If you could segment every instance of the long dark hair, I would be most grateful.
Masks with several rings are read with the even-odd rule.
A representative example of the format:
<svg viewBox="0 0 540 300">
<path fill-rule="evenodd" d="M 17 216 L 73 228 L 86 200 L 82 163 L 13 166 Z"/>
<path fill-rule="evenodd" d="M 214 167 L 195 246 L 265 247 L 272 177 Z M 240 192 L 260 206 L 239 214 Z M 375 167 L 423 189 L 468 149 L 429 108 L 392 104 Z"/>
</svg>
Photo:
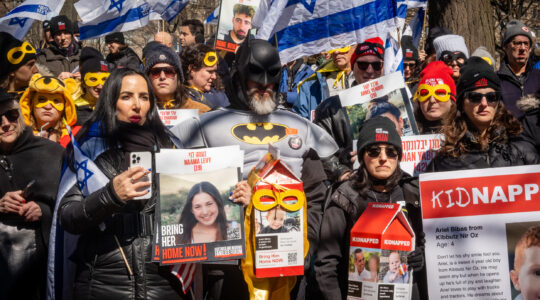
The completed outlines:
<svg viewBox="0 0 540 300">
<path fill-rule="evenodd" d="M 209 182 L 204 181 L 194 185 L 189 192 L 187 198 L 185 205 L 180 216 L 179 223 L 183 225 L 183 232 L 181 239 L 181 244 L 187 244 L 191 243 L 192 237 L 192 229 L 198 222 L 192 212 L 192 204 L 194 196 L 200 193 L 206 193 L 210 195 L 216 203 L 218 207 L 218 214 L 216 221 L 219 231 L 219 240 L 227 240 L 227 221 L 223 201 L 219 192 L 213 184 Z"/>
<path fill-rule="evenodd" d="M 171 140 L 169 136 L 169 131 L 160 120 L 156 104 L 156 98 L 154 94 L 149 80 L 145 74 L 141 71 L 129 68 L 121 68 L 113 71 L 105 83 L 99 97 L 95 108 L 93 112 L 77 134 L 76 138 L 79 143 L 87 138 L 90 128 L 96 124 L 99 126 L 100 135 L 104 138 L 108 148 L 116 148 L 119 143 L 118 137 L 119 125 L 116 113 L 116 106 L 120 93 L 122 85 L 122 81 L 125 76 L 136 75 L 141 76 L 146 81 L 149 93 L 150 104 L 150 108 L 146 116 L 146 121 L 144 125 L 153 133 L 159 146 L 169 145 Z M 74 166 L 72 157 L 73 151 L 71 143 L 66 149 L 66 153 L 70 166 Z"/>
<path fill-rule="evenodd" d="M 379 180 L 372 177 L 369 173 L 367 169 L 363 158 L 366 147 L 358 155 L 359 164 L 358 168 L 353 175 L 351 179 L 353 188 L 358 191 L 359 195 L 363 198 L 366 199 L 368 191 L 372 189 L 376 185 L 383 185 L 386 191 L 391 191 L 398 185 L 400 180 L 402 176 L 402 172 L 399 166 L 399 160 L 395 171 L 385 180 Z"/>
<path fill-rule="evenodd" d="M 443 127 L 445 139 L 439 151 L 440 155 L 457 158 L 464 154 L 469 152 L 470 147 L 465 140 L 466 133 L 469 132 L 475 135 L 476 141 L 479 145 L 482 151 L 486 151 L 490 143 L 495 142 L 503 143 L 507 142 L 509 137 L 520 135 L 522 128 L 520 122 L 508 111 L 501 100 L 498 103 L 494 117 L 491 124 L 484 134 L 478 132 L 463 110 L 464 96 L 457 100 L 457 105 L 452 107 L 448 115 L 447 122 Z"/>
</svg>

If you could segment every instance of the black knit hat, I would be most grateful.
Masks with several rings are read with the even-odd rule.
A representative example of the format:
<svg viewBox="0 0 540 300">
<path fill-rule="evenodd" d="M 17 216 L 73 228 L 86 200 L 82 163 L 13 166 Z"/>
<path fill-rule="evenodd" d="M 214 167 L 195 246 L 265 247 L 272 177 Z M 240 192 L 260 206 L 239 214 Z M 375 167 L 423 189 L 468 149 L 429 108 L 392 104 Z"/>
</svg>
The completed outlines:
<svg viewBox="0 0 540 300">
<path fill-rule="evenodd" d="M 533 40 L 531 31 L 525 24 L 518 20 L 514 19 L 507 24 L 503 39 L 503 46 L 504 46 L 511 41 L 514 36 L 521 35 L 526 36 L 531 44 L 533 43 Z"/>
<path fill-rule="evenodd" d="M 61 33 L 61 31 L 65 31 L 71 34 L 73 34 L 74 33 L 73 26 L 72 22 L 69 20 L 67 16 L 63 15 L 59 15 L 52 18 L 49 22 L 51 35 L 54 36 Z"/>
<path fill-rule="evenodd" d="M 378 116 L 368 120 L 359 128 L 359 132 L 357 146 L 358 159 L 363 160 L 363 153 L 365 148 L 370 145 L 380 143 L 386 143 L 395 146 L 399 155 L 399 160 L 401 160 L 402 152 L 402 142 L 394 123 L 389 118 L 382 116 Z"/>
<path fill-rule="evenodd" d="M 0 89 L 0 104 L 11 100 L 14 100 L 14 95 L 1 88 Z"/>
<path fill-rule="evenodd" d="M 170 48 L 160 44 L 150 49 L 146 52 L 144 67 L 144 72 L 148 74 L 149 70 L 155 65 L 159 63 L 166 63 L 172 66 L 176 71 L 178 75 L 182 82 L 184 80 L 181 63 L 179 56 Z"/>
<path fill-rule="evenodd" d="M 80 65 L 81 79 L 85 77 L 86 73 L 91 72 L 97 73 L 100 72 L 109 72 L 109 68 L 107 63 L 100 52 L 96 49 L 91 47 L 85 47 L 81 49 L 80 61 Z"/>
<path fill-rule="evenodd" d="M 50 33 L 50 22 L 48 21 L 43 21 L 42 23 L 42 27 L 44 31 L 45 32 L 49 31 Z"/>
<path fill-rule="evenodd" d="M 419 57 L 418 51 L 416 47 L 414 45 L 412 36 L 404 35 L 401 40 L 401 45 L 403 53 L 403 59 L 406 60 L 411 60 L 418 61 Z"/>
<path fill-rule="evenodd" d="M 2 66 L 0 69 L 0 79 L 6 76 L 10 73 L 16 70 L 25 64 L 30 60 L 36 58 L 36 50 L 27 42 L 22 42 L 15 38 L 9 34 L 4 32 L 0 32 L 0 66 Z"/>
<path fill-rule="evenodd" d="M 105 43 L 107 44 L 115 42 L 121 44 L 125 45 L 125 40 L 124 36 L 122 32 L 115 32 L 105 36 Z"/>
<path fill-rule="evenodd" d="M 460 70 L 461 74 L 457 86 L 457 102 L 458 106 L 462 103 L 465 93 L 480 88 L 489 87 L 500 93 L 501 89 L 501 82 L 494 70 L 485 60 L 479 57 L 470 57 Z"/>
</svg>

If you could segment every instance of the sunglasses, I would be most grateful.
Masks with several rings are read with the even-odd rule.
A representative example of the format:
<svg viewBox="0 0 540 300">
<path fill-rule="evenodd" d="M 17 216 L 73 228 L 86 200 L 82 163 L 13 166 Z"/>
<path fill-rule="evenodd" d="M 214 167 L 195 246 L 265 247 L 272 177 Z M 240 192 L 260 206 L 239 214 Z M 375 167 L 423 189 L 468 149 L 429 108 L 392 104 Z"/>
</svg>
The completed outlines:
<svg viewBox="0 0 540 300">
<path fill-rule="evenodd" d="M 164 73 L 167 78 L 172 78 L 176 75 L 176 71 L 171 67 L 158 67 L 150 69 L 149 73 L 152 78 L 155 79 L 160 77 L 161 76 L 161 72 L 165 72 Z"/>
<path fill-rule="evenodd" d="M 371 64 L 372 68 L 376 71 L 380 71 L 382 69 L 383 65 L 383 63 L 379 61 L 380 62 L 367 62 L 360 61 L 356 62 L 357 66 L 359 69 L 364 71 L 368 69 Z"/>
<path fill-rule="evenodd" d="M 403 63 L 403 67 L 406 68 L 407 68 L 407 67 L 412 69 L 413 68 L 416 66 L 416 63 L 412 62 L 410 63 Z"/>
<path fill-rule="evenodd" d="M 461 52 L 455 53 L 448 51 L 444 51 L 441 55 L 441 59 L 444 63 L 448 65 L 452 64 L 452 62 L 456 61 L 457 65 L 460 67 L 462 67 L 466 61 L 466 56 L 462 53 Z"/>
<path fill-rule="evenodd" d="M 17 109 L 13 109 L 9 110 L 0 115 L 0 119 L 5 116 L 8 121 L 11 122 L 16 122 L 18 119 L 20 115 L 19 110 Z"/>
<path fill-rule="evenodd" d="M 485 94 L 474 92 L 467 92 L 466 97 L 469 101 L 470 102 L 474 104 L 478 104 L 481 103 L 482 99 L 485 97 L 488 103 L 492 103 L 491 104 L 499 102 L 501 97 L 500 93 L 494 92 L 487 93 Z"/>
<path fill-rule="evenodd" d="M 398 153 L 395 147 L 391 146 L 383 148 L 382 147 L 374 146 L 376 147 L 371 147 L 366 150 L 366 152 L 370 158 L 376 158 L 380 156 L 382 149 L 385 149 L 386 156 L 389 158 L 396 158 L 398 155 Z"/>
</svg>

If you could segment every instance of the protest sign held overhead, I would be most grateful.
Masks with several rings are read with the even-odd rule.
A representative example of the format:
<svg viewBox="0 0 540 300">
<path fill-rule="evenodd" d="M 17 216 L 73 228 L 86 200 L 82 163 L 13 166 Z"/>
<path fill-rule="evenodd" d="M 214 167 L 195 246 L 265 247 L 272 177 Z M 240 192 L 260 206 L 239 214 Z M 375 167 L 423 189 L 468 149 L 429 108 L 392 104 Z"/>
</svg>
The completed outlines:
<svg viewBox="0 0 540 300">
<path fill-rule="evenodd" d="M 156 156 L 156 168 L 159 175 L 160 197 L 159 207 L 160 215 L 160 223 L 154 252 L 155 260 L 159 259 L 160 264 L 173 264 L 197 261 L 211 261 L 226 260 L 243 257 L 245 250 L 243 228 L 243 212 L 242 205 L 233 203 L 229 198 L 240 176 L 240 168 L 243 164 L 243 154 L 238 147 L 209 148 L 188 150 L 164 150 Z"/>
<path fill-rule="evenodd" d="M 420 174 L 420 186 L 424 232 L 426 237 L 426 261 L 429 297 L 433 299 L 473 298 L 494 299 L 514 299 L 521 293 L 522 299 L 529 299 L 531 293 L 539 293 L 525 287 L 524 283 L 532 272 L 524 261 L 532 261 L 534 254 L 531 249 L 539 248 L 540 244 L 531 243 L 533 237 L 540 233 L 540 165 L 489 169 L 489 174 L 486 169 Z"/>
<path fill-rule="evenodd" d="M 223 50 L 234 53 L 238 47 L 248 36 L 252 34 L 252 21 L 259 4 L 260 0 L 222 0 L 220 8 L 218 30 L 215 48 L 219 50 Z"/>
</svg>

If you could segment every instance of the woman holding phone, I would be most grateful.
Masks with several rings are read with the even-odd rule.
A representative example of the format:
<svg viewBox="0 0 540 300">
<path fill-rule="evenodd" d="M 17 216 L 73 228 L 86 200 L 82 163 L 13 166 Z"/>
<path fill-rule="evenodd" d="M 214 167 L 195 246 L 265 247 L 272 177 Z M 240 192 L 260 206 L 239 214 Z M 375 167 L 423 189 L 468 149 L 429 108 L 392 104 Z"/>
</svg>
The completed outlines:
<svg viewBox="0 0 540 300">
<path fill-rule="evenodd" d="M 63 228 L 70 233 L 80 235 L 74 256 L 77 265 L 73 293 L 73 299 L 183 299 L 187 296 L 183 294 L 178 280 L 170 273 L 170 267 L 163 267 L 151 262 L 154 228 L 155 206 L 158 195 L 157 190 L 150 182 L 142 180 L 146 176 L 151 176 L 151 170 L 140 167 L 129 167 L 131 152 L 155 152 L 162 148 L 171 148 L 175 145 L 171 139 L 168 130 L 159 119 L 155 98 L 149 80 L 142 72 L 126 68 L 115 70 L 108 79 L 100 95 L 95 109 L 88 122 L 84 124 L 76 138 L 83 151 L 94 137 L 103 141 L 104 148 L 100 154 L 95 153 L 91 158 L 99 170 L 109 181 L 100 188 L 90 192 L 91 187 L 75 183 L 62 199 L 58 211 L 59 220 Z M 72 170 L 80 172 L 81 162 L 77 162 L 74 157 L 74 149 L 71 144 L 67 149 L 68 165 Z M 96 147 L 92 147 L 84 153 L 96 152 Z M 142 200 L 135 200 L 144 196 Z"/>
</svg>

